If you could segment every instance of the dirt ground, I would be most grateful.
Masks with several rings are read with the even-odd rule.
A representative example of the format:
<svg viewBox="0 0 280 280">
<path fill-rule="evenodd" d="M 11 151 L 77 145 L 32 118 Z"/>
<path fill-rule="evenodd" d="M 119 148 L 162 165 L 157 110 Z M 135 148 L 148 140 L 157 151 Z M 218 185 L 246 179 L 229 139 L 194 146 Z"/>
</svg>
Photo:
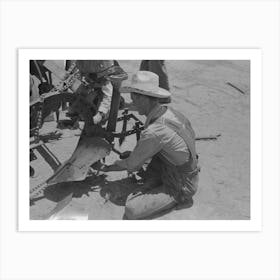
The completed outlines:
<svg viewBox="0 0 280 280">
<path fill-rule="evenodd" d="M 249 61 L 195 61 L 166 61 L 172 97 L 172 106 L 187 116 L 192 124 L 197 136 L 221 135 L 217 140 L 197 141 L 197 150 L 199 157 L 199 164 L 201 168 L 198 191 L 194 197 L 194 203 L 192 207 L 161 214 L 157 219 L 196 220 L 239 220 L 250 219 L 250 66 Z M 44 197 L 35 201 L 30 207 L 30 219 L 122 219 L 124 211 L 124 203 L 126 195 L 130 190 L 132 179 L 127 179 L 127 172 L 111 172 L 97 176 L 88 176 L 85 181 L 60 184 L 48 187 L 44 193 Z M 61 138 L 47 143 L 48 148 L 52 151 L 61 162 L 68 160 L 76 146 L 79 136 L 79 130 L 64 129 L 57 131 L 62 133 Z M 29 180 L 31 188 L 43 182 L 54 172 L 37 152 L 37 159 L 31 162 L 31 166 L 35 168 L 35 176 Z M 121 66 L 130 74 L 136 71 L 139 67 L 140 61 L 119 61 Z M 136 141 L 135 136 L 129 136 L 121 147 L 115 146 L 122 151 L 132 150 Z M 46 134 L 57 130 L 55 121 L 44 122 L 41 133 Z M 119 157 L 112 152 L 106 159 L 106 163 L 110 163 Z M 124 95 L 128 102 L 130 97 Z"/>
</svg>

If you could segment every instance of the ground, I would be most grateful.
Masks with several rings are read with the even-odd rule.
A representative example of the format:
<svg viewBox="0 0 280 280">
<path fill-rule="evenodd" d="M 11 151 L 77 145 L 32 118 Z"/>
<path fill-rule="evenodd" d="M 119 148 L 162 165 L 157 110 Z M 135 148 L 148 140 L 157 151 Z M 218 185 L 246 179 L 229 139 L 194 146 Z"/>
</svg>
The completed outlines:
<svg viewBox="0 0 280 280">
<path fill-rule="evenodd" d="M 166 61 L 172 95 L 172 106 L 187 116 L 191 122 L 197 136 L 221 135 L 215 140 L 202 140 L 196 142 L 199 159 L 199 164 L 201 168 L 198 191 L 194 197 L 194 203 L 192 207 L 173 211 L 161 215 L 156 219 L 171 219 L 182 220 L 186 219 L 201 220 L 239 220 L 250 219 L 250 61 L 176 61 Z M 57 185 L 47 188 L 43 198 L 36 201 L 30 206 L 30 219 L 59 218 L 55 213 L 59 212 L 60 218 L 69 219 L 122 219 L 124 211 L 124 198 L 133 179 L 126 179 L 128 174 L 124 172 L 110 172 L 99 177 L 90 176 L 84 181 Z M 69 158 L 77 145 L 79 130 L 73 130 L 63 129 L 61 139 L 52 141 L 47 144 L 49 148 L 62 163 Z M 31 162 L 35 170 L 35 177 L 30 179 L 30 187 L 34 187 L 48 178 L 54 172 L 37 153 L 37 159 Z M 130 74 L 136 71 L 139 67 L 140 61 L 120 61 L 120 65 Z M 133 149 L 135 142 L 135 136 L 129 136 L 120 149 L 124 151 Z M 44 133 L 54 132 L 56 128 L 56 121 L 46 122 L 40 132 Z M 112 152 L 106 159 L 106 163 L 112 162 L 119 157 Z M 125 180 L 128 184 L 124 187 L 121 180 Z M 129 101 L 129 97 L 125 96 L 125 100 Z"/>
</svg>

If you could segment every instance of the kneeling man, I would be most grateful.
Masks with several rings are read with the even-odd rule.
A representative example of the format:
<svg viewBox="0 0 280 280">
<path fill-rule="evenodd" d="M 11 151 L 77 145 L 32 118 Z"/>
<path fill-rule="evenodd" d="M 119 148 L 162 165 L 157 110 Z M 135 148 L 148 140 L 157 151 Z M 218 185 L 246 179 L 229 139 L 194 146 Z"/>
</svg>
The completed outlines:
<svg viewBox="0 0 280 280">
<path fill-rule="evenodd" d="M 140 139 L 128 158 L 114 162 L 114 164 L 103 167 L 103 172 L 127 170 L 131 172 L 140 170 L 147 161 L 151 160 L 143 177 L 144 183 L 139 191 L 128 196 L 125 209 L 125 218 L 130 219 L 142 219 L 151 217 L 165 210 L 170 209 L 179 204 L 188 204 L 192 203 L 192 197 L 195 193 L 197 189 L 199 171 L 196 151 L 195 146 L 195 134 L 188 119 L 183 115 L 177 111 L 160 103 L 161 99 L 170 97 L 170 92 L 159 87 L 159 79 L 156 74 L 148 71 L 139 71 L 133 76 L 130 85 L 121 87 L 120 91 L 124 93 L 130 93 L 133 104 L 137 109 L 140 115 L 146 115 L 145 129 L 141 133 Z"/>
</svg>

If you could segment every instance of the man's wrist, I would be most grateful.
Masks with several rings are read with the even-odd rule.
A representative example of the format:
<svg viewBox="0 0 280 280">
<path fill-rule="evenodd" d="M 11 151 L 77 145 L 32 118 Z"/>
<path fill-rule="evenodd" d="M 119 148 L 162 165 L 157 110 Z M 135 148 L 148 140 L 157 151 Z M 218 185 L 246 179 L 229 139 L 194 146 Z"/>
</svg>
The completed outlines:
<svg viewBox="0 0 280 280">
<path fill-rule="evenodd" d="M 120 166 L 114 163 L 110 165 L 106 165 L 102 167 L 104 168 L 100 169 L 104 172 L 117 171 L 122 171 L 127 169 L 125 168 Z"/>
</svg>

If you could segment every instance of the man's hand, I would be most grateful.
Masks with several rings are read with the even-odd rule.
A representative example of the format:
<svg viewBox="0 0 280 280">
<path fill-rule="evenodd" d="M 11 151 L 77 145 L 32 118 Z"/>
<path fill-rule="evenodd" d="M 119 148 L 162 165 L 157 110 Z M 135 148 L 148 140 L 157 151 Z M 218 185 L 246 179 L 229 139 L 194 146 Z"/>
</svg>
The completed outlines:
<svg viewBox="0 0 280 280">
<path fill-rule="evenodd" d="M 90 166 L 94 169 L 102 172 L 119 171 L 120 167 L 114 164 L 110 165 L 106 165 L 101 163 L 101 161 L 99 161 Z"/>
<path fill-rule="evenodd" d="M 97 112 L 97 113 L 93 118 L 94 125 L 95 124 L 99 124 L 101 122 L 103 118 L 103 114 L 101 112 Z"/>
<path fill-rule="evenodd" d="M 106 172 L 115 171 L 113 167 L 115 166 L 111 165 L 103 165 L 101 169 L 101 171 Z"/>
<path fill-rule="evenodd" d="M 120 166 L 116 164 L 111 164 L 113 165 L 103 165 L 103 168 L 102 166 L 101 171 L 106 172 L 117 171 L 121 171 L 126 170 L 125 168 Z"/>
<path fill-rule="evenodd" d="M 100 160 L 91 165 L 91 169 L 92 168 L 98 171 L 102 171 L 103 166 L 104 168 L 104 163 L 103 165 Z"/>
</svg>

